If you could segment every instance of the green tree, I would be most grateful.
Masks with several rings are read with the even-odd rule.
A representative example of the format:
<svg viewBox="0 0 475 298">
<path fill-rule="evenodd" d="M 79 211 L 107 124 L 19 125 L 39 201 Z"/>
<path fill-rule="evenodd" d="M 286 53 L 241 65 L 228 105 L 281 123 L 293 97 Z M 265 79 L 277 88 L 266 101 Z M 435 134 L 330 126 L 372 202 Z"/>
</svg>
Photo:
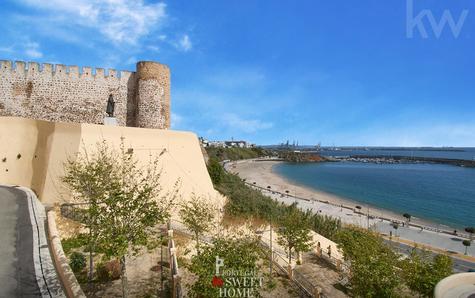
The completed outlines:
<svg viewBox="0 0 475 298">
<path fill-rule="evenodd" d="M 278 220 L 279 229 L 278 236 L 278 243 L 286 248 L 288 252 L 289 264 L 291 264 L 293 250 L 297 252 L 305 252 L 310 250 L 312 245 L 312 238 L 310 234 L 310 220 L 311 214 L 308 212 L 305 213 L 296 207 L 296 203 L 286 207 L 282 216 Z"/>
<path fill-rule="evenodd" d="M 394 222 L 391 224 L 393 228 L 395 231 L 395 235 L 397 238 L 397 231 L 399 227 L 399 223 L 395 222 Z"/>
<path fill-rule="evenodd" d="M 201 253 L 192 257 L 191 262 L 188 269 L 198 277 L 194 284 L 190 286 L 189 297 L 219 297 L 219 292 L 222 287 L 229 289 L 235 289 L 240 288 L 232 282 L 228 283 L 225 276 L 221 276 L 224 269 L 228 272 L 258 272 L 259 246 L 257 239 L 246 237 L 239 238 L 227 236 L 214 238 L 211 244 L 204 244 Z M 220 268 L 220 274 L 216 276 L 216 263 L 217 257 L 224 260 L 224 266 Z M 212 283 L 213 279 L 221 280 L 224 284 L 221 286 Z M 259 280 L 254 280 L 255 282 L 252 288 L 257 290 L 260 285 Z M 259 297 L 258 291 L 254 297 Z"/>
<path fill-rule="evenodd" d="M 471 241 L 469 240 L 463 240 L 462 244 L 465 246 L 465 255 L 467 255 L 468 247 L 471 246 Z"/>
<path fill-rule="evenodd" d="M 374 232 L 355 227 L 350 227 L 341 230 L 337 235 L 337 241 L 339 248 L 343 250 L 344 257 L 350 264 L 350 272 L 348 278 L 350 282 L 352 294 L 357 297 L 398 297 L 397 290 L 401 284 L 401 279 L 397 267 L 399 261 L 398 256 L 391 248 L 384 243 L 382 238 Z"/>
<path fill-rule="evenodd" d="M 212 181 L 215 186 L 220 184 L 225 174 L 224 170 L 220 163 L 218 159 L 213 157 L 209 159 L 208 164 L 208 171 Z"/>
<path fill-rule="evenodd" d="M 166 222 L 169 217 L 169 212 L 177 192 L 177 187 L 171 192 L 164 194 L 160 184 L 161 171 L 158 162 L 160 157 L 152 158 L 146 166 L 140 166 L 138 160 L 125 147 L 123 138 L 119 150 L 110 149 L 105 142 L 100 143 L 96 152 L 90 153 L 85 153 L 69 163 L 69 168 L 75 171 L 67 171 L 69 179 L 82 179 L 87 182 L 83 177 L 91 176 L 90 168 L 108 169 L 105 171 L 91 172 L 98 177 L 89 183 L 77 185 L 79 192 L 89 195 L 98 193 L 94 214 L 97 215 L 94 228 L 97 232 L 96 243 L 107 256 L 119 259 L 121 266 L 122 291 L 124 297 L 128 297 L 128 288 L 125 258 L 129 253 L 137 254 L 142 247 L 152 247 L 158 244 L 155 231 L 158 224 Z M 98 183 L 94 183 L 97 179 Z"/>
<path fill-rule="evenodd" d="M 93 256 L 101 231 L 101 225 L 100 221 L 101 211 L 100 205 L 107 197 L 112 186 L 109 177 L 115 166 L 115 158 L 113 158 L 114 153 L 108 147 L 104 140 L 96 145 L 96 151 L 92 153 L 88 153 L 84 147 L 81 152 L 76 155 L 70 156 L 64 166 L 66 174 L 62 177 L 62 181 L 71 192 L 72 199 L 74 202 L 82 204 L 85 208 L 80 210 L 85 214 L 84 218 L 85 224 L 89 232 L 85 235 L 89 252 L 89 272 L 88 276 L 89 282 L 92 282 L 94 269 Z"/>
<path fill-rule="evenodd" d="M 182 221 L 185 226 L 189 230 L 193 233 L 196 244 L 197 253 L 200 254 L 200 243 L 199 238 L 205 233 L 209 231 L 214 223 L 215 215 L 215 211 L 211 205 L 205 200 L 192 194 L 191 200 L 184 204 L 182 206 L 179 213 Z"/>
<path fill-rule="evenodd" d="M 405 283 L 410 289 L 421 297 L 432 297 L 436 284 L 442 279 L 452 274 L 452 262 L 451 258 L 445 255 L 437 255 L 433 259 L 428 251 L 423 251 L 418 253 L 416 249 L 414 249 L 409 257 L 401 262 L 401 266 Z"/>
<path fill-rule="evenodd" d="M 317 233 L 325 237 L 330 239 L 334 239 L 337 233 L 341 228 L 341 219 L 330 217 L 332 216 L 318 214 L 314 214 L 311 218 L 311 228 Z"/>
</svg>

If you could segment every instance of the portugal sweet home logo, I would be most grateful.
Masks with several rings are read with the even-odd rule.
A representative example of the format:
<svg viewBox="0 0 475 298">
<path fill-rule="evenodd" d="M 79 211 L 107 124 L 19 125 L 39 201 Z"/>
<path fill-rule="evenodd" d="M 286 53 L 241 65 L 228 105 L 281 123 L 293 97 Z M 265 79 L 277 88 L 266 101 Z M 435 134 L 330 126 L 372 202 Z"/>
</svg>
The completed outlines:
<svg viewBox="0 0 475 298">
<path fill-rule="evenodd" d="M 225 266 L 224 259 L 216 255 L 215 274 L 213 277 L 211 282 L 213 287 L 219 288 L 219 297 L 257 297 L 258 289 L 262 287 L 263 281 L 263 277 L 259 276 L 255 270 L 244 270 L 226 269 Z"/>
</svg>

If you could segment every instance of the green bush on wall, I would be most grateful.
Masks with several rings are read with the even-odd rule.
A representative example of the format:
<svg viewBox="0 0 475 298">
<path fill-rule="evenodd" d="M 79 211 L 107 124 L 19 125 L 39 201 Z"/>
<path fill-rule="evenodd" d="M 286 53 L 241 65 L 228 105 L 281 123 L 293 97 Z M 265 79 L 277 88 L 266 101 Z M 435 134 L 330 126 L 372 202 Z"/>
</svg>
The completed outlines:
<svg viewBox="0 0 475 298">
<path fill-rule="evenodd" d="M 69 264 L 73 272 L 79 272 L 83 270 L 86 266 L 86 260 L 85 256 L 81 253 L 77 252 L 73 252 L 71 255 Z"/>
</svg>

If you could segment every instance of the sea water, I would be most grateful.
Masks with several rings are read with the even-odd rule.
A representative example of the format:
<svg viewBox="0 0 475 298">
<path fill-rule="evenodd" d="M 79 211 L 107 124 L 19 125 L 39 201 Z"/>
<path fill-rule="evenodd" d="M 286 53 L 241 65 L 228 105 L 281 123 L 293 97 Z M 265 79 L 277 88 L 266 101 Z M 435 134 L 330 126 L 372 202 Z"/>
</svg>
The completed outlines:
<svg viewBox="0 0 475 298">
<path fill-rule="evenodd" d="M 392 211 L 399 214 L 408 213 L 416 217 L 459 229 L 469 226 L 475 226 L 475 168 L 467 168 L 450 165 L 438 164 L 385 164 L 350 162 L 327 162 L 323 163 L 283 163 L 275 165 L 273 169 L 276 173 L 296 183 L 365 204 Z"/>
</svg>

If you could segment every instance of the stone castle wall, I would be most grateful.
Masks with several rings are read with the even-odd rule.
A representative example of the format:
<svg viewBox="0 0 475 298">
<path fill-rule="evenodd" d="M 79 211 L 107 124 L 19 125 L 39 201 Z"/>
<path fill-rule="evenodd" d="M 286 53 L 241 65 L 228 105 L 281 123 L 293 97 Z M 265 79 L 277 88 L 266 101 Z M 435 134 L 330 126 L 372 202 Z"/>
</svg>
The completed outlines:
<svg viewBox="0 0 475 298">
<path fill-rule="evenodd" d="M 102 124 L 106 115 L 107 101 L 111 93 L 115 102 L 115 115 L 119 126 L 134 126 L 165 129 L 169 128 L 170 76 L 169 69 L 164 65 L 154 62 L 139 62 L 153 68 L 159 67 L 162 71 L 149 78 L 150 88 L 138 88 L 138 78 L 135 72 L 108 70 L 107 75 L 104 69 L 100 68 L 83 67 L 46 64 L 41 65 L 34 62 L 20 62 L 0 61 L 0 116 L 16 116 L 26 118 L 59 122 Z"/>
</svg>

